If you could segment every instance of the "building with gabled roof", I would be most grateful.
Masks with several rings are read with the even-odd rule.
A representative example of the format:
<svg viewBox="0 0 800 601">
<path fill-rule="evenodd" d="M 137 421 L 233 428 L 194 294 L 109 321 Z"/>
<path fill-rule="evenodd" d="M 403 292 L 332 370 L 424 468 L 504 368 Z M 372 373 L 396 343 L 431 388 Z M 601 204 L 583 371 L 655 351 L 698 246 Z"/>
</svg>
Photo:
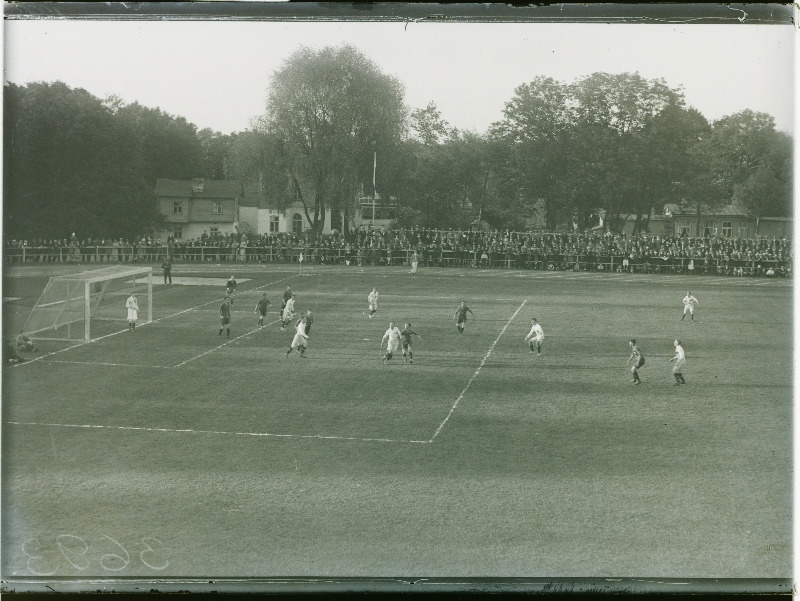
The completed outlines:
<svg viewBox="0 0 800 601">
<path fill-rule="evenodd" d="M 762 238 L 792 238 L 793 224 L 793 218 L 777 217 L 755 217 L 748 215 L 744 209 L 734 204 L 728 204 L 719 208 L 713 209 L 703 209 L 699 215 L 696 211 L 682 210 L 676 206 L 671 206 L 669 211 L 674 224 L 674 234 L 678 236 L 698 237 L 727 237 L 747 239 Z"/>
<path fill-rule="evenodd" d="M 164 218 L 160 233 L 154 233 L 157 238 L 171 237 L 188 239 L 199 238 L 203 235 L 229 234 L 238 232 L 239 212 L 239 202 L 241 198 L 241 185 L 236 181 L 197 179 L 187 180 L 157 179 L 154 192 L 158 209 Z"/>
</svg>

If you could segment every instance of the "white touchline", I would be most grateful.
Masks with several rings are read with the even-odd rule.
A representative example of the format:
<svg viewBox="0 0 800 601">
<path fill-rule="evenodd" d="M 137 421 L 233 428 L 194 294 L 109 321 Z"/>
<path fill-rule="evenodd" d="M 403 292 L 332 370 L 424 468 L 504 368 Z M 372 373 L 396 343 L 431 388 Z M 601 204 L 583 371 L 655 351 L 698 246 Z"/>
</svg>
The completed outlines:
<svg viewBox="0 0 800 601">
<path fill-rule="evenodd" d="M 368 442 L 403 443 L 413 443 L 426 444 L 431 441 L 413 440 L 406 440 L 383 438 L 355 437 L 327 435 L 299 434 L 283 434 L 271 433 L 200 430 L 181 428 L 162 428 L 152 427 L 118 426 L 83 424 L 74 424 L 31 422 L 10 421 L 5 423 L 12 425 L 90 429 L 100 429 L 173 433 L 206 434 L 231 435 L 257 437 L 290 438 L 306 438 L 324 440 L 338 440 Z"/>
<path fill-rule="evenodd" d="M 505 325 L 500 332 L 498 336 L 492 344 L 476 370 L 455 402 L 445 418 L 434 433 L 429 442 L 432 442 L 443 428 L 454 412 L 460 401 L 465 395 L 472 383 L 477 377 L 488 358 L 491 354 L 494 348 L 510 324 L 526 303 L 527 298 L 518 308 Z"/>
<path fill-rule="evenodd" d="M 25 362 L 12 365 L 11 368 L 27 365 L 44 359 L 50 356 L 80 347 L 86 345 L 85 341 L 80 343 L 61 349 L 47 353 Z M 222 299 L 216 299 L 211 301 L 156 319 L 140 327 L 154 323 L 177 316 L 220 301 Z M 291 276 L 274 281 L 252 289 L 253 290 L 258 290 L 263 288 L 296 277 L 296 274 Z M 130 331 L 126 328 L 97 338 L 91 342 L 94 342 Z"/>
</svg>

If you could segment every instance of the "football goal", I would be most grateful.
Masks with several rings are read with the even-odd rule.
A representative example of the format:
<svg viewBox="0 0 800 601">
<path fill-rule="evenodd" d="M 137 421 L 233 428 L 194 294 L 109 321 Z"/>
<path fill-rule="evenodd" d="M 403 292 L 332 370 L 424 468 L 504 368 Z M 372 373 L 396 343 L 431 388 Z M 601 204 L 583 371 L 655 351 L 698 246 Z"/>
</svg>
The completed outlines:
<svg viewBox="0 0 800 601">
<path fill-rule="evenodd" d="M 152 322 L 152 267 L 115 266 L 89 271 L 51 277 L 33 308 L 23 330 L 24 334 L 34 340 L 90 341 L 114 331 L 127 322 L 126 300 L 132 292 L 137 296 L 139 311 L 139 324 Z"/>
</svg>

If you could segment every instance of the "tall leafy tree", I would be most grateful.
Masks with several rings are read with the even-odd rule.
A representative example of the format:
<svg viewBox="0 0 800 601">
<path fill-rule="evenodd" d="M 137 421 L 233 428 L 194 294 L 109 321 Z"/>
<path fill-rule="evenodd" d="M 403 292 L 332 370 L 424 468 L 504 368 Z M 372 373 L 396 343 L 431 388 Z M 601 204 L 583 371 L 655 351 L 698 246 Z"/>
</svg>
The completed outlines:
<svg viewBox="0 0 800 601">
<path fill-rule="evenodd" d="M 503 112 L 504 118 L 491 126 L 490 136 L 493 140 L 502 141 L 508 149 L 507 161 L 497 169 L 505 182 L 513 182 L 518 191 L 532 203 L 540 199 L 544 205 L 547 227 L 552 231 L 572 214 L 575 153 L 574 144 L 574 110 L 569 88 L 560 82 L 548 77 L 539 77 L 529 83 L 519 86 L 511 100 L 507 102 Z"/>
<path fill-rule="evenodd" d="M 755 217 L 768 216 L 791 216 L 792 180 L 791 176 L 792 154 L 792 144 L 790 136 L 776 130 L 773 117 L 764 113 L 745 110 L 716 121 L 713 125 L 713 137 L 722 167 L 719 176 L 731 200 Z"/>
<path fill-rule="evenodd" d="M 295 52 L 271 77 L 265 121 L 268 131 L 280 140 L 285 165 L 292 184 L 299 192 L 306 209 L 306 219 L 317 232 L 321 232 L 327 208 L 350 217 L 354 209 L 354 201 L 361 183 L 371 181 L 374 153 L 385 154 L 399 142 L 405 128 L 406 110 L 403 103 L 403 86 L 395 77 L 385 74 L 370 60 L 353 47 L 346 45 L 337 48 L 329 47 L 319 50 L 303 48 Z"/>
</svg>

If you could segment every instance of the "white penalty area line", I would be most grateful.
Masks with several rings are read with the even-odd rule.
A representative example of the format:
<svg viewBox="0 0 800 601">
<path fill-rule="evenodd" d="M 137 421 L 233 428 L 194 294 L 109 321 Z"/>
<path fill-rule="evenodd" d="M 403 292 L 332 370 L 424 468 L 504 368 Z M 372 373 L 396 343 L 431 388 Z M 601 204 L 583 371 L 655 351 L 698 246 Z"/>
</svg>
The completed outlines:
<svg viewBox="0 0 800 601">
<path fill-rule="evenodd" d="M 87 342 L 83 341 L 82 342 L 54 351 L 47 353 L 24 362 L 15 364 L 7 367 L 14 368 L 31 364 L 51 356 L 84 346 Z M 220 298 L 153 320 L 141 326 L 149 325 L 154 323 L 190 312 L 214 303 L 220 302 Z M 256 287 L 250 290 L 258 290 L 286 280 L 294 278 L 297 274 L 296 274 Z M 127 332 L 128 328 L 121 330 L 96 338 L 91 342 L 95 342 Z"/>
<path fill-rule="evenodd" d="M 426 444 L 432 441 L 395 439 L 383 438 L 356 437 L 325 435 L 301 434 L 284 434 L 261 432 L 247 432 L 204 430 L 181 428 L 167 428 L 81 424 L 7 421 L 8 425 L 68 428 L 81 429 L 96 429 L 172 433 L 226 435 L 271 438 L 286 438 L 332 440 L 363 442 L 401 443 Z"/>
<path fill-rule="evenodd" d="M 496 345 L 511 323 L 527 302 L 527 298 L 517 309 L 507 322 L 498 335 L 483 358 L 480 364 L 464 388 L 459 396 L 455 401 L 448 414 L 436 430 L 428 442 L 433 442 L 455 411 L 459 403 L 466 394 L 472 383 L 476 379 Z"/>
</svg>

